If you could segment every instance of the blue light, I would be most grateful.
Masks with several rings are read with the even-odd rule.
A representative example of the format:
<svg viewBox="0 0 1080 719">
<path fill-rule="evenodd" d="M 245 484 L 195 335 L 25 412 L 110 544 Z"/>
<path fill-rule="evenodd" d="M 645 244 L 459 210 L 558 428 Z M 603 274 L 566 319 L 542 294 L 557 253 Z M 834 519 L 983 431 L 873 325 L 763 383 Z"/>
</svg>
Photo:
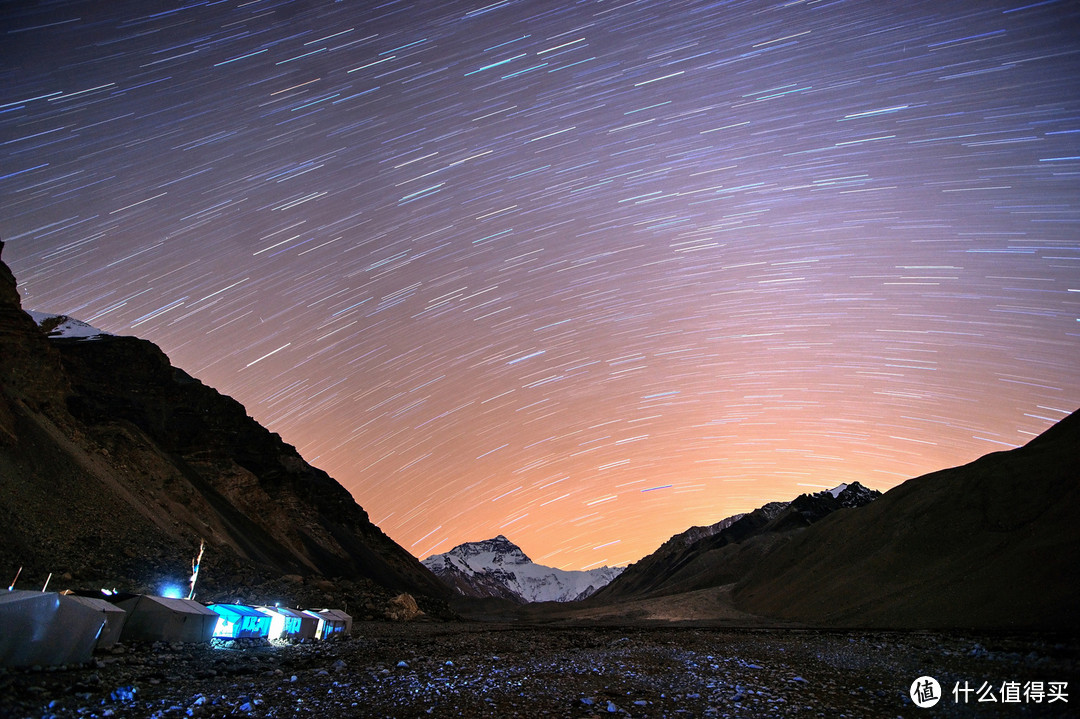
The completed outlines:
<svg viewBox="0 0 1080 719">
<path fill-rule="evenodd" d="M 184 598 L 184 592 L 180 587 L 173 585 L 167 585 L 161 588 L 161 596 L 165 598 L 172 598 L 177 599 Z"/>
</svg>

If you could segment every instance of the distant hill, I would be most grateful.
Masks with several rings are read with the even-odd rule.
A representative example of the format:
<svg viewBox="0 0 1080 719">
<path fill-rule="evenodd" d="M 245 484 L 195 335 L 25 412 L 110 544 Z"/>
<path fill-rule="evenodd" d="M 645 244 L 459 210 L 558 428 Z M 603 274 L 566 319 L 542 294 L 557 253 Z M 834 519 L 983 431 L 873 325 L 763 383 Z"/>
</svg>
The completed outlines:
<svg viewBox="0 0 1080 719">
<path fill-rule="evenodd" d="M 208 544 L 199 583 L 200 596 L 241 596 L 257 585 L 279 594 L 326 596 L 335 589 L 329 577 L 351 582 L 349 591 L 406 592 L 439 599 L 451 596 L 446 587 L 379 529 L 344 488 L 324 472 L 308 465 L 292 447 L 249 417 L 241 404 L 175 368 L 157 346 L 139 338 L 108 335 L 69 318 L 37 314 L 42 329 L 22 310 L 13 274 L 0 260 L 0 519 L 6 539 L 0 545 L 0 572 L 10 579 L 22 565 L 20 587 L 41 582 L 52 571 L 53 585 L 114 586 L 155 589 L 168 580 L 185 584 L 201 538 Z"/>
<path fill-rule="evenodd" d="M 671 538 L 654 552 L 628 567 L 619 577 L 595 594 L 595 602 L 663 596 L 716 586 L 737 580 L 751 557 L 741 556 L 737 561 L 717 562 L 718 552 L 725 547 L 742 544 L 752 537 L 764 537 L 771 541 L 791 531 L 805 528 L 837 510 L 861 507 L 880 497 L 881 493 L 855 482 L 850 485 L 843 484 L 831 490 L 801 495 L 790 502 L 771 502 L 747 514 L 735 515 L 708 527 L 694 527 Z"/>
<path fill-rule="evenodd" d="M 527 557 L 521 549 L 500 534 L 495 539 L 461 544 L 446 553 L 428 557 L 421 562 L 444 582 L 463 596 L 479 598 L 501 598 L 517 603 L 544 602 L 568 602 L 586 598 L 618 576 L 622 569 L 605 567 L 582 571 L 563 570 L 537 564 Z"/>
</svg>

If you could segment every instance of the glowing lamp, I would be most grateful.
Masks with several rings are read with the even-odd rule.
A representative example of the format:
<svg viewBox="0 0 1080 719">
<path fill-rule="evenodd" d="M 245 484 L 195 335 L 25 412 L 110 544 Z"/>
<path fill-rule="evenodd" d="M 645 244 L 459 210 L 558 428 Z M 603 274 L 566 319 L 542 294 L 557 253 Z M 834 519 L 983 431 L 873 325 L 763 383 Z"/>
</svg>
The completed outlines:
<svg viewBox="0 0 1080 719">
<path fill-rule="evenodd" d="M 183 589 L 175 585 L 165 585 L 161 590 L 161 596 L 165 598 L 181 599 L 185 597 Z"/>
</svg>

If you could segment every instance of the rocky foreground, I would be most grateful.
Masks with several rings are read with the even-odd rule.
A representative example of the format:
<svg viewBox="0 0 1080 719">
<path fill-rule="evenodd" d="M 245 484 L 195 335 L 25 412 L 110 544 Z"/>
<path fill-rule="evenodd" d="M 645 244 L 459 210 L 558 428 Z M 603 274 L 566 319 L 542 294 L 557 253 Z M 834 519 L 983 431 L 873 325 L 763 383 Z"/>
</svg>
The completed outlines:
<svg viewBox="0 0 1080 719">
<path fill-rule="evenodd" d="M 1076 716 L 1080 676 L 1080 644 L 1073 638 L 945 635 L 929 633 L 842 632 L 640 627 L 531 627 L 453 623 L 411 624 L 373 622 L 356 625 L 352 639 L 318 644 L 216 648 L 204 645 L 120 646 L 82 667 L 15 670 L 0 673 L 0 716 L 7 717 L 423 717 L 719 717 Z M 939 680 L 944 697 L 934 709 L 918 709 L 907 696 L 913 680 L 927 674 Z M 966 684 L 973 690 L 991 686 L 997 703 L 979 702 L 978 691 L 970 692 L 967 705 L 954 699 L 952 687 Z M 1010 683 L 1044 690 L 1037 704 L 1036 693 L 1020 694 L 1017 702 L 1002 703 L 1002 688 Z M 1051 683 L 1066 682 L 1067 701 L 1052 701 Z"/>
</svg>

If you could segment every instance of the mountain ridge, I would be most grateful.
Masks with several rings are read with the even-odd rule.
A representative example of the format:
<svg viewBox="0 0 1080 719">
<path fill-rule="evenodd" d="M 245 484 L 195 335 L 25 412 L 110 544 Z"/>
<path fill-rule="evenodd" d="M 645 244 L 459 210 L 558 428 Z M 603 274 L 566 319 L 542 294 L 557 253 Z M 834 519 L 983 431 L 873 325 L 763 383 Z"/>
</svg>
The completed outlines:
<svg viewBox="0 0 1080 719">
<path fill-rule="evenodd" d="M 1080 587 L 1080 527 L 1075 520 L 1080 503 L 1080 414 L 1077 410 L 1023 446 L 987 454 L 967 464 L 917 477 L 898 485 L 869 506 L 853 512 L 834 514 L 763 554 L 732 588 L 735 607 L 786 620 L 841 626 L 926 628 L 987 627 L 1059 630 L 1080 628 L 1074 600 Z M 844 541 L 845 537 L 859 537 L 859 542 Z"/>
<path fill-rule="evenodd" d="M 634 597 L 659 596 L 707 587 L 691 578 L 704 556 L 727 545 L 739 544 L 755 536 L 788 532 L 806 527 L 835 511 L 865 506 L 882 495 L 879 491 L 867 489 L 857 481 L 812 494 L 804 493 L 789 502 L 770 502 L 748 513 L 735 515 L 706 528 L 692 528 L 674 536 L 652 553 L 627 567 L 621 575 L 594 595 L 595 601 L 609 601 Z"/>
<path fill-rule="evenodd" d="M 798 503 L 766 505 L 718 533 L 695 542 L 688 553 L 645 558 L 580 606 L 536 617 L 565 621 L 694 621 L 720 625 L 878 629 L 1076 632 L 1080 627 L 1074 601 L 1080 586 L 1080 484 L 1080 413 L 1068 415 L 1022 447 L 990 453 L 967 464 L 909 479 L 862 507 L 840 508 L 814 519 L 822 495 L 804 495 Z"/>
</svg>

